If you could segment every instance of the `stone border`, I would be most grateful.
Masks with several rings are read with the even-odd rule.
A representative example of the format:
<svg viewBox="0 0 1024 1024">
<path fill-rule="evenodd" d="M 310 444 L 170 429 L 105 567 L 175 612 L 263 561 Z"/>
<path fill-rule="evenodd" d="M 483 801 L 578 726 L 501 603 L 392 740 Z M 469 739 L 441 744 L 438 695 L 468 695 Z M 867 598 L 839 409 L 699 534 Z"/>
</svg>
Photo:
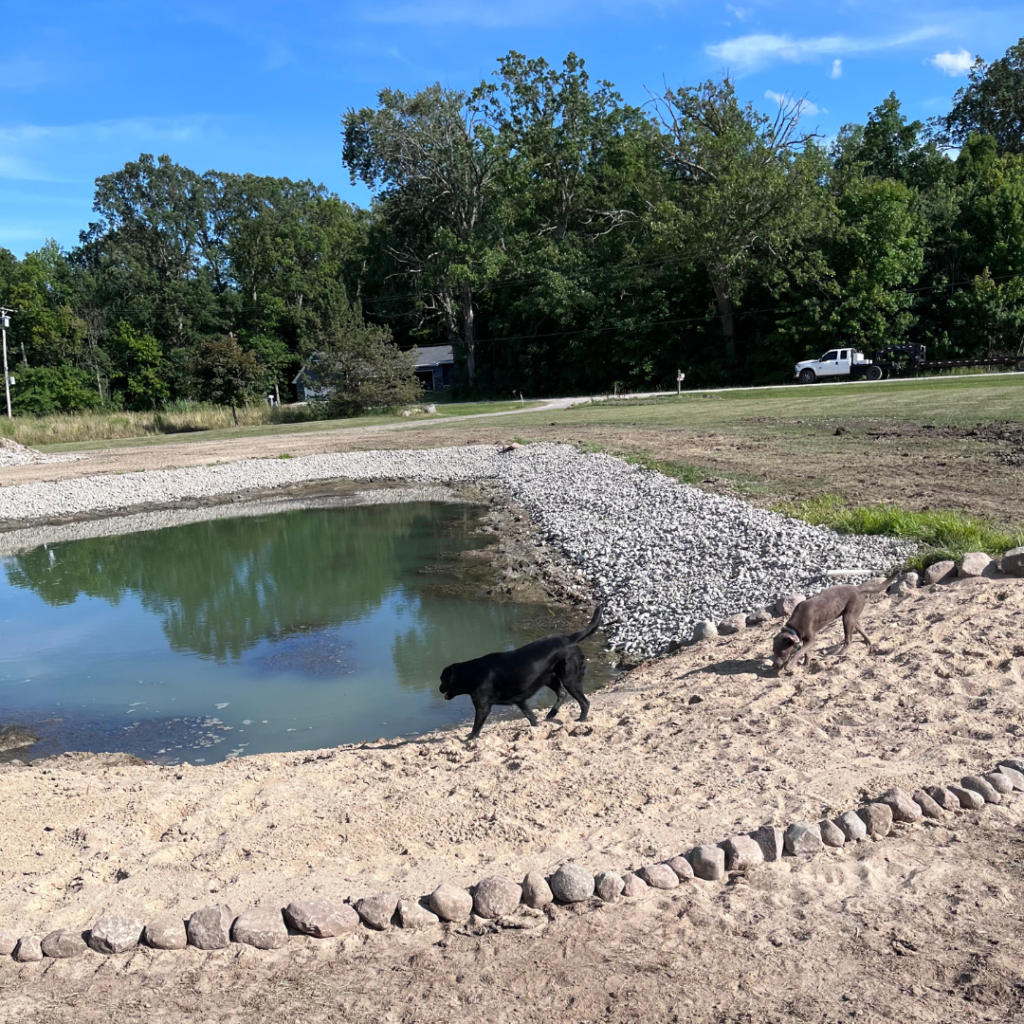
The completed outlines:
<svg viewBox="0 0 1024 1024">
<path fill-rule="evenodd" d="M 488 930 L 534 928 L 547 920 L 546 908 L 553 904 L 613 903 L 621 898 L 636 899 L 653 889 L 669 890 L 693 879 L 720 882 L 731 872 L 743 872 L 766 862 L 813 857 L 826 849 L 866 839 L 879 840 L 889 835 L 894 822 L 911 824 L 1004 802 L 1013 792 L 1024 792 L 1024 759 L 1005 757 L 991 773 L 963 776 L 957 785 L 927 785 L 908 794 L 897 787 L 886 791 L 875 800 L 830 820 L 793 822 L 784 830 L 770 824 L 712 845 L 698 845 L 684 854 L 622 874 L 604 870 L 594 876 L 574 863 L 561 864 L 549 878 L 531 871 L 520 884 L 502 876 L 489 876 L 467 890 L 442 881 L 426 898 L 406 899 L 391 891 L 337 904 L 327 899 L 294 900 L 284 908 L 260 905 L 236 914 L 227 904 L 207 906 L 195 911 L 187 921 L 170 911 L 146 921 L 127 915 L 105 914 L 84 931 L 61 929 L 40 935 L 16 935 L 0 928 L 0 954 L 21 963 L 78 957 L 89 949 L 106 956 L 127 952 L 142 944 L 157 949 L 178 950 L 190 945 L 202 950 L 222 949 L 236 942 L 260 949 L 281 949 L 293 934 L 325 939 L 367 929 L 384 932 L 394 927 L 410 930 L 446 925 Z"/>
</svg>

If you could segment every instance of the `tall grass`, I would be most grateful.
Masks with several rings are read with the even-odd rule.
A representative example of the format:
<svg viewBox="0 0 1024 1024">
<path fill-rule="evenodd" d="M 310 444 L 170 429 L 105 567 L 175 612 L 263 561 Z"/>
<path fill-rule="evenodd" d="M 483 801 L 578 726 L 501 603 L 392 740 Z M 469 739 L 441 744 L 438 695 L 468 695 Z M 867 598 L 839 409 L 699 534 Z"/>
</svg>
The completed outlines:
<svg viewBox="0 0 1024 1024">
<path fill-rule="evenodd" d="M 984 551 L 996 557 L 1011 548 L 1024 545 L 1024 527 L 1009 528 L 953 510 L 913 512 L 894 505 L 846 506 L 839 495 L 823 495 L 808 500 L 776 506 L 777 510 L 816 525 L 823 525 L 845 534 L 863 534 L 895 536 L 918 542 L 922 547 L 910 561 L 912 566 L 919 569 L 938 561 L 957 558 L 970 551 Z"/>
<path fill-rule="evenodd" d="M 0 435 L 31 447 L 43 445 L 140 437 L 229 428 L 235 426 L 231 408 L 201 403 L 177 402 L 162 410 L 147 412 L 117 411 L 97 411 L 55 414 L 37 417 L 22 416 L 9 420 L 0 416 Z M 239 426 L 250 426 L 309 421 L 317 417 L 309 406 L 294 406 L 272 409 L 264 404 L 236 408 Z"/>
</svg>

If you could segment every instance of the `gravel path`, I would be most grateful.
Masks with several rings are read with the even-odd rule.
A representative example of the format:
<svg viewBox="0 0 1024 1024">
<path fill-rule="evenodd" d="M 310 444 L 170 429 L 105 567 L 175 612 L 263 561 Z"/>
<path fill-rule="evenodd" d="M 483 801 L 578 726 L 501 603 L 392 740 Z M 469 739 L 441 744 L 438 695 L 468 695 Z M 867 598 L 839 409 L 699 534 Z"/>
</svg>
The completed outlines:
<svg viewBox="0 0 1024 1024">
<path fill-rule="evenodd" d="M 497 480 L 525 507 L 546 539 L 561 547 L 607 604 L 608 638 L 613 647 L 643 656 L 661 652 L 672 642 L 689 639 L 697 622 L 750 611 L 789 591 L 811 592 L 833 583 L 824 572 L 843 569 L 889 570 L 901 564 L 912 547 L 885 537 L 846 537 L 725 497 L 712 495 L 606 455 L 583 454 L 568 446 L 544 443 L 502 453 L 488 445 L 419 451 L 353 452 L 280 460 L 250 460 L 215 466 L 88 477 L 4 488 L 0 493 L 0 520 L 20 522 L 118 512 L 143 505 L 157 505 L 330 479 L 462 483 L 484 478 Z"/>
</svg>

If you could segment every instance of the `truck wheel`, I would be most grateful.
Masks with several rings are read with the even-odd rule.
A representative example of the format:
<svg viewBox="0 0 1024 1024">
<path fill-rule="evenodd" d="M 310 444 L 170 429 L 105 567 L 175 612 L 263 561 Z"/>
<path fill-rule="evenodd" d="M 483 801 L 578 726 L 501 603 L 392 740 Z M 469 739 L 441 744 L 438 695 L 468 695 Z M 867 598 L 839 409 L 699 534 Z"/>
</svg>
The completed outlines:
<svg viewBox="0 0 1024 1024">
<path fill-rule="evenodd" d="M 875 381 L 881 380 L 884 375 L 881 367 L 876 365 L 871 365 L 866 372 L 866 376 L 868 380 Z"/>
<path fill-rule="evenodd" d="M 1024 372 L 1024 357 L 1017 359 L 1016 364 L 1016 370 L 1020 372 Z"/>
<path fill-rule="evenodd" d="M 815 372 L 808 368 L 801 370 L 798 377 L 799 383 L 804 384 L 814 384 L 817 378 Z"/>
</svg>

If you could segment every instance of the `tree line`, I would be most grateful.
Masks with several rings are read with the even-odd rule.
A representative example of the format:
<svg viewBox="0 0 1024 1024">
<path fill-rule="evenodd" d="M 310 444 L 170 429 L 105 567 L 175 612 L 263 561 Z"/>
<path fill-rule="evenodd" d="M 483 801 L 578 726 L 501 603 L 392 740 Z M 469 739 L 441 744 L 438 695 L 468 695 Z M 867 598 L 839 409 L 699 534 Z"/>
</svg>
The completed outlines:
<svg viewBox="0 0 1024 1024">
<path fill-rule="evenodd" d="M 947 113 L 926 123 L 906 118 L 894 93 L 828 143 L 808 127 L 802 100 L 784 100 L 772 116 L 741 102 L 730 78 L 656 92 L 642 108 L 625 103 L 609 81 L 594 81 L 574 53 L 556 67 L 511 51 L 490 78 L 469 92 L 434 85 L 412 94 L 384 88 L 374 104 L 342 116 L 342 157 L 352 179 L 372 190 L 370 209 L 360 209 L 311 181 L 193 170 L 146 154 L 96 181 L 93 220 L 69 252 L 52 242 L 20 259 L 0 248 L 0 302 L 16 308 L 11 331 L 15 411 L 36 412 L 104 406 L 145 409 L 186 398 L 234 403 L 278 391 L 287 402 L 294 373 L 311 358 L 332 379 L 359 382 L 371 404 L 415 393 L 407 351 L 418 345 L 454 344 L 457 393 L 467 396 L 576 393 L 670 386 L 678 367 L 698 386 L 788 380 L 793 362 L 831 347 L 923 342 L 938 359 L 1017 351 L 1024 329 L 1024 38 L 995 61 L 977 60 Z"/>
</svg>

